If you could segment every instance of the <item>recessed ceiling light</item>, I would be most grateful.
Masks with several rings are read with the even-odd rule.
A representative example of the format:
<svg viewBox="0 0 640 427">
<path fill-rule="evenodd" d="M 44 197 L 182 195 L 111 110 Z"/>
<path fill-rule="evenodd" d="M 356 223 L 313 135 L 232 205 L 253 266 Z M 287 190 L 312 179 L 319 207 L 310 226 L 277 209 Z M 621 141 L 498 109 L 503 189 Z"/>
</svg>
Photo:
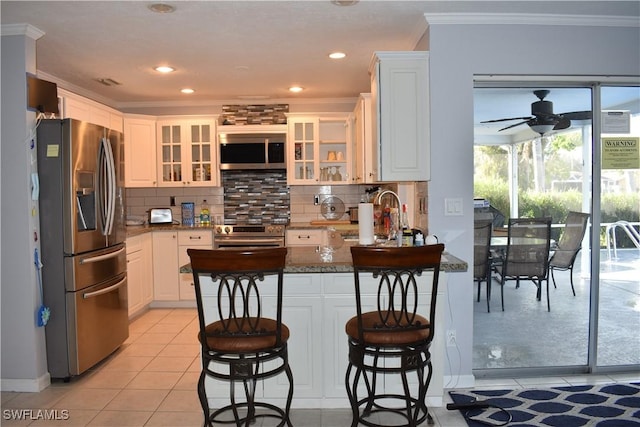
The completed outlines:
<svg viewBox="0 0 640 427">
<path fill-rule="evenodd" d="M 194 90 L 190 88 L 185 88 L 180 91 L 184 94 L 190 94 L 194 93 Z"/>
<path fill-rule="evenodd" d="M 346 57 L 346 54 L 342 52 L 332 52 L 334 53 L 330 53 L 329 56 L 332 59 L 341 59 Z"/>
<path fill-rule="evenodd" d="M 358 0 L 331 0 L 331 3 L 338 6 L 351 6 L 356 4 L 360 1 Z"/>
<path fill-rule="evenodd" d="M 299 86 L 293 86 L 289 88 L 289 91 L 296 93 L 303 91 L 303 88 Z"/>
<path fill-rule="evenodd" d="M 152 12 L 159 13 L 171 13 L 175 11 L 175 7 L 168 4 L 162 3 L 156 3 L 148 6 L 148 7 Z"/>
<path fill-rule="evenodd" d="M 169 73 L 174 71 L 176 70 L 172 67 L 168 66 L 158 66 L 154 68 L 157 71 L 163 73 Z"/>
</svg>

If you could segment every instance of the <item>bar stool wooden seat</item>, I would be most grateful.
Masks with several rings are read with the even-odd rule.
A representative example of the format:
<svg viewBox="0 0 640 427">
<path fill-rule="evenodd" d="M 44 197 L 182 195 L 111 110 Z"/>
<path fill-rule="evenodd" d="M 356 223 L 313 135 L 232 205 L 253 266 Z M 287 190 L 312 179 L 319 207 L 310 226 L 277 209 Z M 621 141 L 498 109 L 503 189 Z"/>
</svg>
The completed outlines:
<svg viewBox="0 0 640 427">
<path fill-rule="evenodd" d="M 289 330 L 282 320 L 283 271 L 287 252 L 286 248 L 242 250 L 212 250 L 188 249 L 194 280 L 200 330 L 198 336 L 201 346 L 202 370 L 198 382 L 197 391 L 204 414 L 205 426 L 228 424 L 239 426 L 248 426 L 255 423 L 258 418 L 274 418 L 280 421 L 278 426 L 292 426 L 289 415 L 293 394 L 293 377 L 288 361 L 287 345 Z M 266 402 L 255 402 L 256 382 L 285 372 L 290 385 L 284 409 Z M 207 377 L 230 382 L 230 404 L 211 412 L 204 382 Z M 268 283 L 269 276 L 277 282 L 277 294 L 275 311 L 275 319 L 264 317 L 260 289 Z M 244 398 L 236 399 L 236 393 L 239 389 Z"/>
<path fill-rule="evenodd" d="M 347 391 L 353 414 L 352 427 L 360 425 L 383 427 L 417 426 L 425 421 L 434 423 L 426 404 L 426 394 L 432 375 L 430 347 L 433 340 L 440 265 L 444 244 L 437 244 L 418 247 L 378 247 L 356 246 L 351 248 L 354 272 L 356 307 L 356 315 L 347 322 L 345 327 L 349 345 L 349 361 L 345 379 Z M 371 278 L 378 290 L 374 300 L 366 301 L 367 306 L 374 310 L 364 311 L 362 288 Z M 403 393 L 398 393 L 391 390 L 389 377 L 400 375 Z M 417 383 L 409 381 L 409 373 L 415 373 Z M 359 392 L 364 390 L 364 395 L 359 396 Z"/>
</svg>

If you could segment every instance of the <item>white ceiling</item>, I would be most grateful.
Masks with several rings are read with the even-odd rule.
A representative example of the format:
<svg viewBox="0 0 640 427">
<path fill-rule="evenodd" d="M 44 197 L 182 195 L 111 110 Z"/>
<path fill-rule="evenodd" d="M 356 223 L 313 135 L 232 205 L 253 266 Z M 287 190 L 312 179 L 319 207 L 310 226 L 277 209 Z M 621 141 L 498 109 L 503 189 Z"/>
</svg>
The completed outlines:
<svg viewBox="0 0 640 427">
<path fill-rule="evenodd" d="M 427 28 L 427 16 L 439 14 L 548 14 L 557 20 L 560 15 L 575 16 L 640 17 L 639 1 L 395 1 L 361 0 L 352 6 L 338 6 L 329 0 L 315 1 L 162 1 L 176 6 L 174 13 L 163 14 L 153 13 L 147 8 L 153 1 L 3 1 L 0 5 L 3 34 L 7 24 L 30 24 L 45 33 L 37 42 L 37 70 L 53 80 L 58 80 L 95 95 L 101 101 L 118 108 L 137 105 L 206 103 L 214 101 L 228 103 L 272 103 L 280 100 L 354 98 L 370 89 L 368 67 L 373 52 L 380 50 L 412 50 Z M 530 88 L 519 92 L 516 102 L 523 110 L 500 110 L 496 101 L 484 117 L 477 108 L 475 120 L 530 115 L 529 106 L 535 99 Z M 560 105 L 561 91 L 552 91 L 549 97 L 559 112 L 587 109 L 580 105 Z M 152 67 L 163 64 L 174 66 L 177 71 L 169 75 L 159 75 Z M 338 61 L 330 60 L 326 55 L 335 50 L 346 52 L 347 58 Z M 101 77 L 120 81 L 121 86 L 105 86 L 98 81 Z M 294 84 L 306 88 L 302 93 L 293 95 L 287 89 Z M 196 92 L 190 96 L 179 93 L 182 87 L 192 87 Z"/>
</svg>

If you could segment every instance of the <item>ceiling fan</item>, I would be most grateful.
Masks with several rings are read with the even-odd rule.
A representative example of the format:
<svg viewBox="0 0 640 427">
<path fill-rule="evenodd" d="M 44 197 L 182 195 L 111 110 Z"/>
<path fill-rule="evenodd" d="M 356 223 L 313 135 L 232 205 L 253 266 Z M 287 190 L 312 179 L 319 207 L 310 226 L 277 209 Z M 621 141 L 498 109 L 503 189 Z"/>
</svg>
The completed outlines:
<svg viewBox="0 0 640 427">
<path fill-rule="evenodd" d="M 550 92 L 549 90 L 536 90 L 532 92 L 539 100 L 531 104 L 531 117 L 519 117 L 491 120 L 480 122 L 483 123 L 491 123 L 514 120 L 522 120 L 522 121 L 498 130 L 501 131 L 515 127 L 526 123 L 533 130 L 541 135 L 553 130 L 560 130 L 568 128 L 571 124 L 571 120 L 590 120 L 592 117 L 592 111 L 582 111 L 562 113 L 557 114 L 553 113 L 553 102 L 543 100 Z"/>
</svg>

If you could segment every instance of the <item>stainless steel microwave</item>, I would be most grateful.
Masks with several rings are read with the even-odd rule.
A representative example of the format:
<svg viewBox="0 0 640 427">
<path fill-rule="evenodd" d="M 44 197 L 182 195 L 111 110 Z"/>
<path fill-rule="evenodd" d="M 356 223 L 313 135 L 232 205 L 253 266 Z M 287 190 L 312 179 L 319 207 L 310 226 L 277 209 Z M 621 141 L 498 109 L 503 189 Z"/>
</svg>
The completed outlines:
<svg viewBox="0 0 640 427">
<path fill-rule="evenodd" d="M 250 134 L 232 134 L 220 135 L 219 147 L 220 170 L 243 169 L 286 169 L 286 133 L 252 133 Z"/>
</svg>

